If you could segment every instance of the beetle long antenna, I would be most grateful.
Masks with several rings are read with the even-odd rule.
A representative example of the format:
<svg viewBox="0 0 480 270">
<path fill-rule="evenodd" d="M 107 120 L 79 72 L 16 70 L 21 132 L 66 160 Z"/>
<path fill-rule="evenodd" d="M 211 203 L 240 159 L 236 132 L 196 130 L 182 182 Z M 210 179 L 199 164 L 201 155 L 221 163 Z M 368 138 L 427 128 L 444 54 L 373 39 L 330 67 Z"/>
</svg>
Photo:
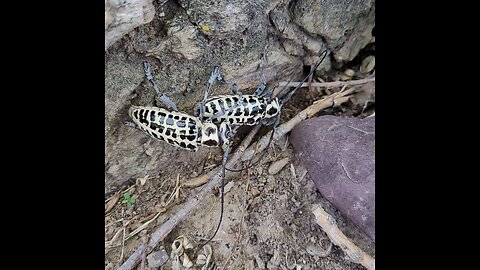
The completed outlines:
<svg viewBox="0 0 480 270">
<path fill-rule="evenodd" d="M 310 72 L 299 84 L 296 88 L 279 100 L 280 104 L 280 107 L 282 107 L 284 103 L 291 99 L 293 95 L 303 84 L 315 71 L 325 58 L 327 54 L 327 50 L 326 50 L 322 52 L 323 57 L 321 59 Z M 270 147 L 271 144 L 273 140 L 274 134 L 276 130 L 276 128 L 279 124 L 280 118 L 278 118 L 275 123 L 273 129 L 273 130 L 268 143 L 265 151 L 263 152 L 258 160 L 243 168 L 239 169 L 232 169 L 226 168 L 226 170 L 233 172 L 239 172 L 253 167 L 257 165 L 263 158 Z M 290 83 L 293 78 L 291 78 L 287 85 Z M 285 87 L 286 89 L 286 86 L 280 91 L 281 93 Z"/>
<path fill-rule="evenodd" d="M 293 95 L 298 89 L 302 87 L 303 83 L 305 83 L 311 75 L 315 72 L 318 67 L 323 61 L 327 55 L 327 50 L 326 50 L 322 52 L 323 57 L 321 59 L 304 79 L 299 83 L 295 89 L 291 91 L 282 98 L 280 100 L 280 106 L 282 107 L 284 103 L 285 103 L 290 100 Z"/>
<path fill-rule="evenodd" d="M 214 233 L 211 238 L 199 247 L 201 248 L 211 241 L 216 235 L 219 230 L 220 227 L 222 222 L 224 209 L 224 184 L 225 174 L 226 164 L 230 150 L 230 144 L 227 144 L 227 146 L 225 150 L 222 162 L 221 181 L 221 209 L 219 221 Z"/>
</svg>

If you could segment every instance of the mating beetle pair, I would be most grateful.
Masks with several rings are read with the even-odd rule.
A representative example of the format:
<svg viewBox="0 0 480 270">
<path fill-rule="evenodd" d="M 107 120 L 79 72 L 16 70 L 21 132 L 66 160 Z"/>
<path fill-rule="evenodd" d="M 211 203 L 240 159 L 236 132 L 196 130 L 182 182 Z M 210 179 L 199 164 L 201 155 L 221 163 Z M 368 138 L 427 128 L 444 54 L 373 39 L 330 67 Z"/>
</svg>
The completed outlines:
<svg viewBox="0 0 480 270">
<path fill-rule="evenodd" d="M 223 80 L 218 67 L 215 67 L 209 80 L 204 100 L 196 105 L 193 116 L 179 111 L 174 103 L 167 97 L 161 94 L 153 78 L 149 64 L 144 61 L 144 69 L 146 76 L 164 103 L 173 109 L 171 111 L 157 107 L 132 106 L 129 110 L 129 114 L 136 126 L 152 137 L 166 142 L 175 146 L 193 151 L 197 151 L 200 146 L 214 147 L 219 146 L 225 147 L 230 142 L 232 131 L 231 127 L 245 125 L 270 124 L 271 120 L 279 116 L 280 108 L 278 99 L 271 99 L 261 95 L 265 88 L 264 84 L 252 95 L 227 95 L 215 96 L 208 98 L 208 92 L 215 80 Z"/>
<path fill-rule="evenodd" d="M 221 146 L 224 150 L 222 177 L 221 212 L 219 223 L 213 235 L 204 245 L 214 238 L 220 226 L 223 216 L 224 194 L 223 194 L 225 170 L 240 171 L 245 169 L 233 170 L 225 167 L 229 152 L 232 137 L 238 127 L 244 125 L 273 125 L 273 131 L 266 149 L 268 149 L 272 141 L 274 132 L 280 121 L 281 108 L 313 73 L 323 61 L 327 54 L 326 49 L 320 61 L 300 83 L 297 87 L 282 98 L 271 98 L 272 90 L 266 90 L 265 80 L 252 95 L 242 95 L 233 84 L 233 94 L 208 97 L 209 91 L 216 80 L 223 81 L 219 68 L 215 67 L 208 81 L 207 88 L 203 100 L 196 105 L 192 116 L 183 112 L 179 112 L 174 102 L 160 92 L 155 82 L 148 62 L 143 63 L 146 77 L 153 87 L 160 100 L 173 110 L 156 107 L 132 106 L 129 110 L 129 114 L 134 123 L 129 123 L 129 125 L 140 129 L 152 137 L 181 148 L 193 151 L 197 151 L 200 146 L 214 147 Z"/>
</svg>

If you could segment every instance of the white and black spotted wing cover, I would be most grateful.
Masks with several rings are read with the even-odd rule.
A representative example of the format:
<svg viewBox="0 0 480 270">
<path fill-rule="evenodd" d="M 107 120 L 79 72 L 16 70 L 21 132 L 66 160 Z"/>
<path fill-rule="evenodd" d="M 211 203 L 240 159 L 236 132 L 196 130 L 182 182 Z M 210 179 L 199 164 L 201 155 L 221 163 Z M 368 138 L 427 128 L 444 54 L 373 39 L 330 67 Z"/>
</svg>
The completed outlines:
<svg viewBox="0 0 480 270">
<path fill-rule="evenodd" d="M 171 112 L 161 108 L 155 107 L 150 107 L 132 106 L 129 111 L 129 115 L 138 127 L 150 136 L 168 143 L 175 146 L 194 151 L 198 151 L 198 127 L 200 124 L 196 118 L 186 114 L 178 112 Z"/>
</svg>

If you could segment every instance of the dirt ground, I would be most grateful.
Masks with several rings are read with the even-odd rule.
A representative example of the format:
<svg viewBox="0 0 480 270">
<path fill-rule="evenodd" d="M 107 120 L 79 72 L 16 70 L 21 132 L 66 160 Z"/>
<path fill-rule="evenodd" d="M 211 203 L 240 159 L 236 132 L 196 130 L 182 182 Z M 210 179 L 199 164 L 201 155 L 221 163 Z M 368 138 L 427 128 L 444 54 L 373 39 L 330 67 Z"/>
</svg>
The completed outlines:
<svg viewBox="0 0 480 270">
<path fill-rule="evenodd" d="M 353 242 L 370 255 L 375 257 L 375 246 L 365 235 L 343 218 L 341 214 L 324 199 L 315 187 L 306 170 L 296 157 L 294 150 L 288 142 L 288 136 L 271 147 L 260 164 L 251 169 L 238 173 L 228 173 L 225 182 L 225 200 L 223 221 L 216 237 L 210 242 L 215 269 L 365 269 L 362 265 L 353 263 L 339 247 L 332 245 L 329 239 L 316 222 L 310 209 L 312 204 L 320 204 L 334 217 L 339 227 Z M 153 232 L 178 210 L 187 199 L 198 193 L 202 186 L 193 188 L 182 186 L 182 183 L 205 173 L 221 164 L 221 149 L 211 149 L 207 159 L 194 164 L 178 161 L 177 174 L 146 175 L 131 186 L 106 199 L 105 206 L 105 269 L 117 269 L 132 253 L 138 246 L 149 238 Z M 176 238 L 183 235 L 190 240 L 195 248 L 186 252 L 194 264 L 191 269 L 202 269 L 202 266 L 195 265 L 196 255 L 202 250 L 196 250 L 199 243 L 209 238 L 217 226 L 220 215 L 220 194 L 218 186 L 214 192 L 210 192 L 184 221 L 179 223 L 167 237 L 154 250 L 165 250 L 169 257 L 172 251 L 172 244 Z M 289 119 L 321 97 L 339 89 L 323 90 L 310 92 L 303 87 L 282 111 L 282 123 Z M 360 98 L 339 108 L 325 110 L 318 115 L 330 114 L 337 115 L 363 117 L 374 113 L 374 92 L 369 103 L 365 103 L 365 98 Z M 358 58 L 340 69 L 321 78 L 327 81 L 335 81 L 340 79 L 345 69 L 351 68 L 358 72 L 362 61 L 366 56 L 374 54 L 374 44 L 359 54 Z M 288 163 L 276 174 L 269 174 L 268 169 L 272 162 L 277 161 L 288 157 Z M 179 269 L 174 266 L 174 260 L 170 257 L 161 267 L 149 268 L 147 263 L 145 269 Z M 131 233 L 148 223 L 144 230 L 129 237 Z M 131 206 L 127 205 L 126 192 L 136 200 L 130 199 Z M 237 134 L 239 142 L 246 131 Z M 140 263 L 136 269 L 143 269 Z M 352 78 L 357 79 L 365 76 Z"/>
<path fill-rule="evenodd" d="M 310 208 L 312 204 L 319 203 L 335 218 L 338 226 L 351 240 L 370 255 L 375 257 L 375 248 L 373 243 L 355 227 L 345 220 L 317 191 L 306 170 L 297 158 L 287 138 L 272 147 L 259 165 L 252 169 L 237 173 L 228 173 L 225 182 L 225 191 L 224 218 L 217 235 L 210 244 L 216 269 L 366 269 L 362 266 L 351 262 L 340 248 L 332 244 L 315 220 Z M 117 269 L 145 239 L 149 237 L 153 231 L 175 213 L 190 196 L 194 196 L 202 187 L 188 188 L 180 185 L 186 181 L 206 172 L 221 164 L 221 151 L 213 149 L 207 159 L 195 164 L 188 164 L 177 167 L 178 174 L 146 176 L 131 187 L 106 201 L 105 228 L 105 269 Z M 155 250 L 164 249 L 169 257 L 172 251 L 172 244 L 175 239 L 182 235 L 190 240 L 194 247 L 211 236 L 216 228 L 220 214 L 220 195 L 218 187 L 201 201 L 189 216 L 182 222 L 159 244 Z M 303 89 L 282 112 L 282 123 L 328 92 L 320 91 L 312 94 Z M 374 99 L 367 108 L 360 104 L 349 103 L 337 109 L 324 111 L 320 114 L 345 115 L 363 117 L 374 113 Z M 284 158 L 289 158 L 288 162 L 281 171 L 272 175 L 267 171 L 271 163 Z M 130 233 L 149 220 L 153 220 L 142 233 L 138 233 L 125 241 L 121 241 Z M 203 269 L 195 264 L 196 255 L 200 250 L 187 251 L 194 265 L 191 269 Z M 123 200 L 125 192 L 134 196 L 135 200 L 130 208 Z M 170 258 L 158 269 L 176 269 L 173 263 L 174 259 Z M 335 75 L 328 79 L 333 81 Z M 142 269 L 139 263 L 138 269 Z"/>
</svg>

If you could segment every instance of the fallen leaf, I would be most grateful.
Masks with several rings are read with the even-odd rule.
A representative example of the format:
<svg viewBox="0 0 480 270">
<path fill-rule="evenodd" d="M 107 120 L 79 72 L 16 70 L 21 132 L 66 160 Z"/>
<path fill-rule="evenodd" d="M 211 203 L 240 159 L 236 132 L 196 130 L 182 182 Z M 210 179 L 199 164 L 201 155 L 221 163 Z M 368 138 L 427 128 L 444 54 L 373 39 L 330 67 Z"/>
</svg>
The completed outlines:
<svg viewBox="0 0 480 270">
<path fill-rule="evenodd" d="M 204 265 L 206 263 L 206 259 L 207 259 L 205 255 L 201 254 L 199 254 L 197 258 L 196 263 L 198 265 Z"/>
<path fill-rule="evenodd" d="M 183 254 L 183 261 L 182 265 L 186 268 L 191 268 L 193 265 L 193 263 L 187 255 L 188 254 Z"/>
<path fill-rule="evenodd" d="M 370 73 L 375 67 L 375 56 L 368 56 L 363 60 L 361 65 L 360 70 L 363 73 Z"/>
<path fill-rule="evenodd" d="M 143 186 L 149 178 L 149 175 L 146 175 L 146 176 L 138 178 L 137 177 L 136 184 L 139 185 Z"/>
<path fill-rule="evenodd" d="M 252 195 L 255 197 L 258 197 L 256 196 L 260 195 L 261 192 L 260 191 L 257 187 L 252 187 L 251 190 Z"/>
</svg>

